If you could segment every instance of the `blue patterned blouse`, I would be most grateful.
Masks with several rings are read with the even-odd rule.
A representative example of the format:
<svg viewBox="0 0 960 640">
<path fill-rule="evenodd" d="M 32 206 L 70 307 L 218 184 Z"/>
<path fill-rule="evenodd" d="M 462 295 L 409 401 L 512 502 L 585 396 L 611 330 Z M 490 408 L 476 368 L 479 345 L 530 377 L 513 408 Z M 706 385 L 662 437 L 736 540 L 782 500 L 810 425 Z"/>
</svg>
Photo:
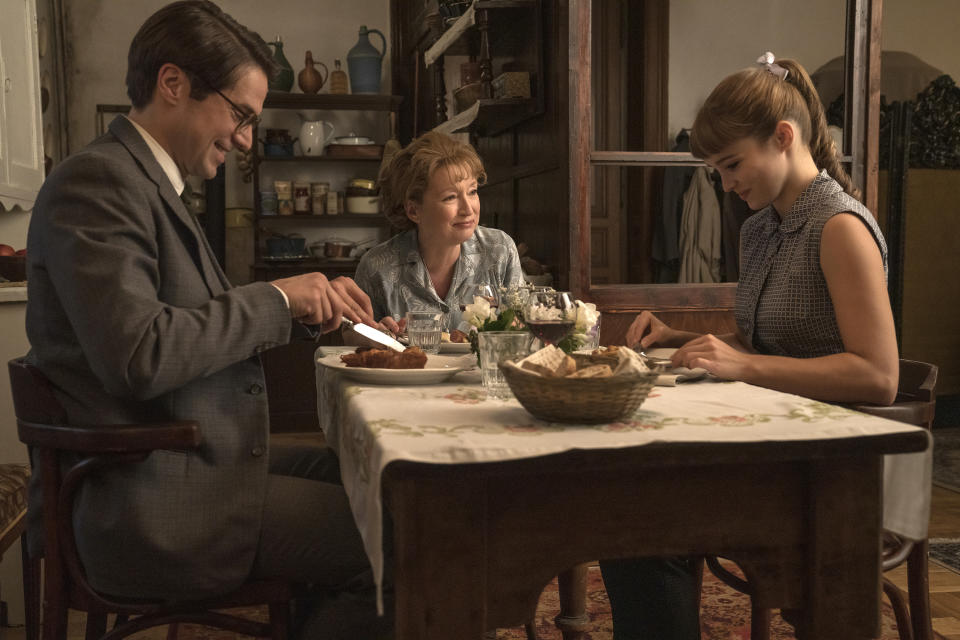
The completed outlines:
<svg viewBox="0 0 960 640">
<path fill-rule="evenodd" d="M 355 279 L 360 288 L 370 296 L 375 319 L 391 316 L 398 319 L 411 310 L 438 310 L 446 314 L 446 329 L 468 330 L 470 326 L 462 322 L 459 304 L 470 303 L 470 286 L 476 284 L 490 284 L 496 288 L 522 283 L 523 277 L 515 242 L 504 231 L 478 226 L 472 237 L 461 245 L 461 255 L 455 265 L 452 282 L 445 299 L 440 299 L 434 288 L 419 252 L 416 229 L 405 231 L 368 251 L 361 259 L 357 269 Z"/>
</svg>

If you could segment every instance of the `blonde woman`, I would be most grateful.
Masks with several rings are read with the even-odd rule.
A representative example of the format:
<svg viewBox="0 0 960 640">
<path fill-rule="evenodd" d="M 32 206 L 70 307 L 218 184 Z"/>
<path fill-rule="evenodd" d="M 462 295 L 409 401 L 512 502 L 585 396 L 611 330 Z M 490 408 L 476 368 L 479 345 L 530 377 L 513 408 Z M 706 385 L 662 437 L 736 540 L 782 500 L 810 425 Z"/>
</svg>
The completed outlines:
<svg viewBox="0 0 960 640">
<path fill-rule="evenodd" d="M 503 231 L 478 226 L 480 207 L 478 187 L 487 179 L 482 162 L 473 147 L 443 134 L 428 131 L 397 153 L 382 171 L 379 179 L 382 208 L 391 224 L 402 232 L 366 253 L 358 266 L 355 281 L 370 297 L 375 318 L 387 329 L 397 332 L 403 328 L 397 320 L 410 310 L 443 311 L 448 329 L 463 329 L 460 305 L 468 302 L 473 284 L 488 284 L 497 287 L 521 284 L 523 277 L 515 242 Z"/>
</svg>

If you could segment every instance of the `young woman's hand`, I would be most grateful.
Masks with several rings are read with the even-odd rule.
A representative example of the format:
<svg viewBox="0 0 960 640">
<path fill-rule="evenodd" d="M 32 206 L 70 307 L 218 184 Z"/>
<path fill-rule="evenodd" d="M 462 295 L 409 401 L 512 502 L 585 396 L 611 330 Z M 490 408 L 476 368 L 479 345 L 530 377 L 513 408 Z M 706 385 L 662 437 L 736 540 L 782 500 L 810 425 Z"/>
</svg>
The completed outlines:
<svg viewBox="0 0 960 640">
<path fill-rule="evenodd" d="M 626 335 L 626 345 L 633 348 L 638 345 L 642 348 L 648 348 L 656 344 L 663 345 L 667 343 L 672 334 L 672 330 L 649 311 L 642 311 L 635 319 L 628 329 Z"/>
<path fill-rule="evenodd" d="M 706 334 L 689 341 L 676 351 L 671 358 L 674 366 L 680 366 L 692 369 L 697 368 L 702 368 L 719 378 L 727 380 L 743 380 L 746 376 L 751 356 L 743 350 L 736 348 L 723 339 L 713 334 Z"/>
</svg>

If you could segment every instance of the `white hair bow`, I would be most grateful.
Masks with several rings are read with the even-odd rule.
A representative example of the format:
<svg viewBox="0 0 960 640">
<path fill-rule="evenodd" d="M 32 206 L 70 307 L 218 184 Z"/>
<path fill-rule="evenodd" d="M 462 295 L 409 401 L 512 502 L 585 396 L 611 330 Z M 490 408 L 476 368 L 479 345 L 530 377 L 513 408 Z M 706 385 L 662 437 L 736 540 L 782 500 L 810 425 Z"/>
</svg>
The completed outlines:
<svg viewBox="0 0 960 640">
<path fill-rule="evenodd" d="M 775 63 L 775 57 L 773 53 L 769 51 L 767 51 L 757 59 L 757 63 L 765 67 L 767 71 L 776 76 L 782 81 L 786 79 L 789 73 L 787 69 Z"/>
</svg>

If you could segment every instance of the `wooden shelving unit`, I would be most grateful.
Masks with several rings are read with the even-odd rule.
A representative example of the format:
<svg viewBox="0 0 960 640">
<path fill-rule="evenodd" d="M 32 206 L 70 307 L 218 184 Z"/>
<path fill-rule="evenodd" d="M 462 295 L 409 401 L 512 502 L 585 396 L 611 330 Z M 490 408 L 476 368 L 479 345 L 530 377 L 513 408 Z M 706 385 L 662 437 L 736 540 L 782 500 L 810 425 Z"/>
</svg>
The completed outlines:
<svg viewBox="0 0 960 640">
<path fill-rule="evenodd" d="M 389 226 L 387 220 L 380 214 L 352 214 L 316 215 L 308 214 L 286 215 L 262 215 L 260 194 L 261 184 L 261 165 L 276 163 L 282 165 L 302 164 L 328 166 L 345 164 L 353 166 L 376 166 L 382 157 L 302 156 L 267 156 L 262 154 L 258 143 L 252 159 L 252 175 L 254 210 L 254 262 L 252 266 L 254 280 L 265 280 L 319 270 L 332 276 L 353 274 L 359 260 L 335 261 L 306 258 L 302 260 L 267 260 L 262 253 L 262 237 L 267 228 L 281 234 L 298 225 L 308 225 L 312 227 L 360 227 L 381 228 Z M 264 103 L 264 109 L 291 110 L 364 111 L 381 112 L 392 115 L 396 113 L 404 98 L 396 95 L 336 94 L 318 94 L 314 95 L 280 92 L 269 92 Z M 258 131 L 254 130 L 254 140 L 259 139 Z M 395 117 L 391 117 L 391 130 L 394 126 Z"/>
<path fill-rule="evenodd" d="M 434 103 L 436 107 L 436 121 L 441 124 L 448 120 L 444 71 L 444 57 L 450 55 L 474 55 L 480 65 L 481 96 L 475 117 L 462 126 L 458 124 L 454 130 L 468 129 L 479 135 L 492 136 L 544 111 L 543 21 L 541 11 L 541 0 L 476 0 L 471 8 L 447 29 L 424 53 L 424 59 L 433 71 Z M 496 57 L 502 57 L 525 61 L 523 70 L 530 73 L 530 98 L 494 98 L 492 84 L 494 78 L 493 65 Z M 495 37 L 497 48 L 491 48 L 491 41 Z"/>
</svg>

